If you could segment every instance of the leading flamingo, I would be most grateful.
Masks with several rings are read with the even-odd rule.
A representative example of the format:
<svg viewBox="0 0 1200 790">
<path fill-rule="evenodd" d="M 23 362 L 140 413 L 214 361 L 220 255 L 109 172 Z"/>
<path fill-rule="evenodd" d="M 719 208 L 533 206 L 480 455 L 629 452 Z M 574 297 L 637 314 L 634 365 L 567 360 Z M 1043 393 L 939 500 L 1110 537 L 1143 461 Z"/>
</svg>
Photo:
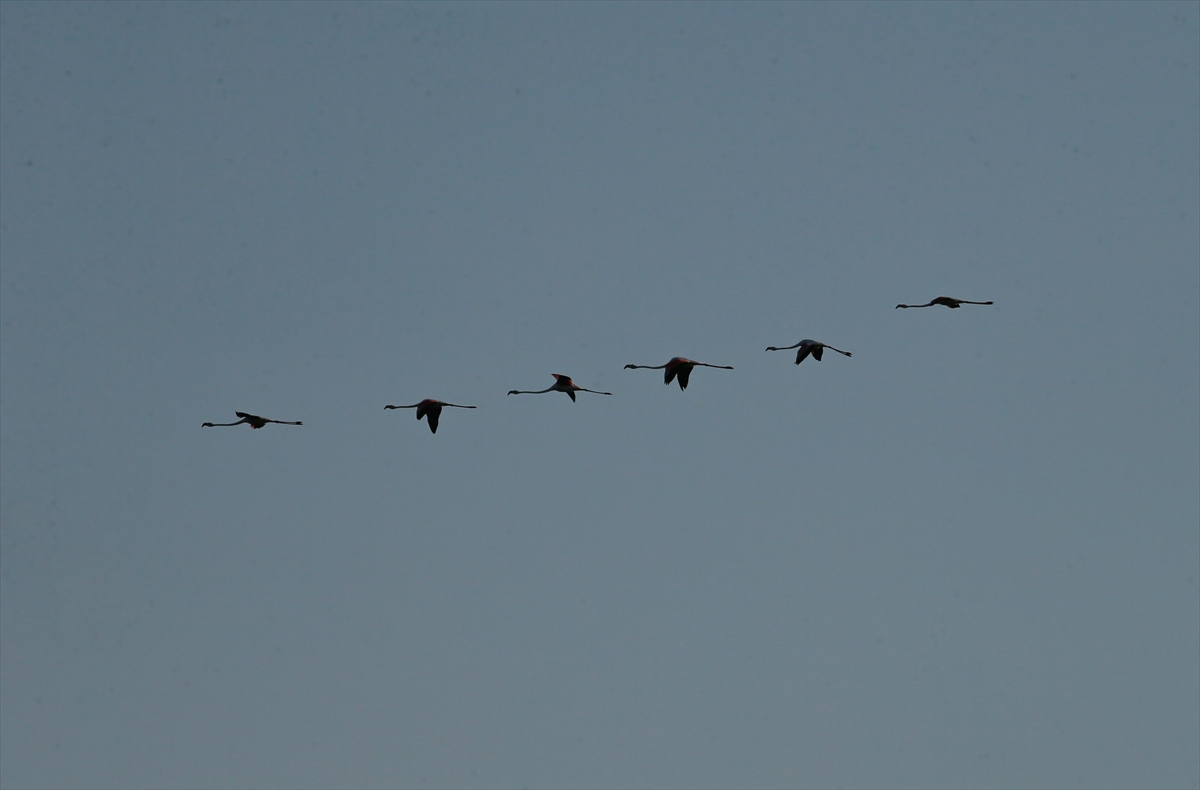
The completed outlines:
<svg viewBox="0 0 1200 790">
<path fill-rule="evenodd" d="M 434 399 L 425 399 L 416 404 L 400 406 L 400 405 L 386 405 L 384 410 L 415 408 L 417 421 L 425 417 L 432 433 L 436 434 L 442 409 L 446 407 L 473 409 L 477 406 L 466 406 L 449 403 Z"/>
<path fill-rule="evenodd" d="M 812 357 L 818 361 L 822 361 L 823 349 L 827 348 L 848 357 L 852 357 L 852 353 L 840 350 L 826 344 L 810 339 L 804 339 L 797 344 L 787 347 L 768 347 L 765 351 L 770 351 L 789 350 L 793 348 L 799 348 L 794 364 L 798 365 L 811 354 Z"/>
<path fill-rule="evenodd" d="M 664 383 L 669 386 L 673 379 L 678 378 L 678 383 L 681 391 L 687 388 L 691 372 L 695 366 L 704 366 L 714 368 L 733 370 L 732 366 L 722 366 L 699 362 L 681 357 L 674 357 L 663 365 L 650 366 L 627 364 L 624 369 L 664 369 Z"/>
<path fill-rule="evenodd" d="M 612 395 L 612 393 L 592 390 L 580 387 L 574 383 L 570 377 L 560 374 L 552 374 L 556 380 L 552 386 L 544 390 L 538 391 L 524 391 L 512 390 L 508 392 L 508 395 L 517 394 L 541 394 L 551 392 L 563 392 L 567 394 L 573 402 L 576 401 L 575 392 L 579 391 L 588 392 L 605 395 Z"/>
<path fill-rule="evenodd" d="M 238 422 L 225 424 L 220 424 L 209 422 L 202 423 L 202 427 L 227 427 L 239 425 L 245 423 L 250 424 L 253 429 L 258 429 L 263 427 L 269 423 L 273 423 L 287 425 L 303 425 L 300 421 L 291 422 L 287 421 L 281 421 L 264 418 L 239 411 L 234 413 L 241 418 Z"/>
<path fill-rule="evenodd" d="M 992 305 L 993 301 L 973 301 L 965 300 L 944 296 L 939 296 L 926 304 L 918 305 L 898 304 L 895 309 L 908 308 L 923 308 L 938 305 L 942 305 L 952 309 L 957 309 L 963 304 L 988 305 Z"/>
</svg>

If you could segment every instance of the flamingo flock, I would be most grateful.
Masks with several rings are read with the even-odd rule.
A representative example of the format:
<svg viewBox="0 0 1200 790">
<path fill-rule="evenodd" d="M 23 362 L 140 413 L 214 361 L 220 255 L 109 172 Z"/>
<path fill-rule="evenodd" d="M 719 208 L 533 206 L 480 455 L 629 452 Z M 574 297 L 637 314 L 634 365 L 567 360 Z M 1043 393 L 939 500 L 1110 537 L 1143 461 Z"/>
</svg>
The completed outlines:
<svg viewBox="0 0 1200 790">
<path fill-rule="evenodd" d="M 687 390 L 692 372 L 696 366 L 732 370 L 732 366 L 710 364 L 682 357 L 673 357 L 662 365 L 646 365 L 626 364 L 625 369 L 664 370 L 664 383 L 668 386 L 676 380 L 681 391 Z M 436 435 L 442 410 L 447 407 L 472 410 L 478 407 L 455 404 L 435 399 L 427 398 L 410 405 L 385 405 L 384 410 L 403 409 L 416 409 L 416 420 L 425 419 L 432 433 Z M 799 365 L 810 356 L 819 362 L 822 358 L 824 349 L 828 349 L 849 358 L 852 353 L 812 339 L 804 339 L 793 345 L 784 347 L 767 346 L 767 352 L 798 349 L 794 364 Z M 566 394 L 575 403 L 577 391 L 609 396 L 614 393 L 588 389 L 575 384 L 571 377 L 554 372 L 555 383 L 544 390 L 510 390 L 507 395 L 559 392 Z M 204 422 L 201 427 L 229 427 L 248 423 L 252 429 L 259 429 L 270 423 L 299 426 L 303 422 L 274 420 L 238 411 L 239 421 L 231 423 Z M 924 305 L 897 304 L 895 309 L 920 308 L 940 306 L 956 310 L 965 304 L 978 305 L 993 305 L 993 301 L 972 301 L 939 295 Z"/>
</svg>

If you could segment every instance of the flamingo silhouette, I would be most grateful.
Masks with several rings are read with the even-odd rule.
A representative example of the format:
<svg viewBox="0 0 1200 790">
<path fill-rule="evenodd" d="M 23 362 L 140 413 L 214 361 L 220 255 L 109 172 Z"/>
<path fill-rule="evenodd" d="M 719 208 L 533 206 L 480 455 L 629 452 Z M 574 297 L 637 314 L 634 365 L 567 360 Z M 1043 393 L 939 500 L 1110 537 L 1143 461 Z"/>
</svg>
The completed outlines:
<svg viewBox="0 0 1200 790">
<path fill-rule="evenodd" d="M 812 357 L 818 361 L 822 361 L 823 350 L 826 348 L 851 358 L 853 353 L 840 350 L 826 344 L 810 339 L 804 339 L 797 344 L 787 347 L 768 347 L 765 351 L 770 351 L 789 350 L 793 348 L 799 348 L 794 364 L 798 365 L 811 354 Z"/>
<path fill-rule="evenodd" d="M 250 424 L 253 429 L 259 429 L 270 423 L 289 425 L 302 425 L 303 423 L 299 421 L 294 422 L 273 420 L 245 413 L 239 411 L 234 413 L 241 418 L 238 422 L 225 424 L 220 424 L 209 422 L 202 423 L 202 427 L 226 427 L 239 425 L 245 423 Z"/>
<path fill-rule="evenodd" d="M 477 406 L 466 406 L 449 403 L 434 399 L 425 399 L 416 404 L 403 406 L 393 405 L 384 406 L 385 410 L 415 408 L 417 421 L 425 417 L 432 433 L 436 434 L 442 409 L 447 406 L 474 410 Z"/>
<path fill-rule="evenodd" d="M 687 388 L 691 372 L 695 366 L 702 366 L 732 370 L 732 366 L 723 366 L 704 363 L 680 357 L 674 357 L 663 365 L 650 366 L 627 364 L 624 369 L 665 369 L 664 376 L 664 383 L 669 386 L 673 379 L 678 378 L 678 383 L 681 391 Z"/>
<path fill-rule="evenodd" d="M 560 374 L 552 374 L 556 380 L 552 386 L 544 390 L 538 391 L 524 391 L 512 390 L 507 393 L 508 395 L 517 394 L 541 394 L 551 392 L 564 392 L 570 397 L 572 401 L 576 401 L 575 392 L 579 391 L 588 392 L 605 395 L 612 395 L 612 393 L 592 390 L 580 387 L 574 383 L 570 377 Z"/>
<path fill-rule="evenodd" d="M 963 304 L 992 305 L 993 301 L 984 301 L 984 302 L 964 300 L 945 296 L 939 296 L 926 304 L 918 305 L 898 304 L 895 309 L 908 308 L 922 308 L 937 305 L 942 305 L 952 309 L 957 309 Z"/>
</svg>

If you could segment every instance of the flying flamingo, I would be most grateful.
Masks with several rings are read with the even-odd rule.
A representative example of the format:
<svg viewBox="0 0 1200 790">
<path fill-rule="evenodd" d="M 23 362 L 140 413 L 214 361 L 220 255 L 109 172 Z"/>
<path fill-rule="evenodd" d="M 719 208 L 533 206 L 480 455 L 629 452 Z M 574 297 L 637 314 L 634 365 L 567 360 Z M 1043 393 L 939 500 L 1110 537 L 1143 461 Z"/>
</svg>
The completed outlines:
<svg viewBox="0 0 1200 790">
<path fill-rule="evenodd" d="M 238 422 L 225 424 L 220 424 L 209 422 L 202 423 L 202 427 L 226 427 L 239 425 L 245 423 L 249 423 L 253 429 L 259 429 L 270 423 L 289 425 L 302 425 L 302 422 L 298 421 L 293 422 L 273 420 L 245 413 L 239 411 L 234 413 L 241 418 Z"/>
<path fill-rule="evenodd" d="M 427 422 L 432 433 L 436 434 L 442 409 L 447 406 L 474 410 L 477 406 L 466 406 L 449 403 L 434 399 L 425 399 L 416 404 L 403 406 L 393 405 L 384 406 L 385 410 L 392 409 L 416 408 L 416 419 L 427 418 Z"/>
<path fill-rule="evenodd" d="M 552 374 L 556 380 L 552 386 L 544 390 L 538 391 L 523 391 L 513 390 L 508 392 L 508 395 L 517 394 L 541 394 L 551 392 L 565 392 L 574 402 L 576 399 L 575 392 L 579 391 L 588 392 L 605 395 L 612 395 L 612 393 L 596 391 L 580 387 L 574 383 L 570 377 L 560 374 Z"/>
<path fill-rule="evenodd" d="M 963 304 L 992 305 L 993 301 L 986 301 L 982 302 L 965 300 L 944 296 L 939 296 L 926 304 L 918 305 L 898 304 L 895 309 L 906 308 L 922 308 L 937 305 L 942 305 L 952 309 L 957 309 Z"/>
<path fill-rule="evenodd" d="M 650 366 L 627 364 L 624 369 L 665 369 L 664 376 L 664 383 L 669 386 L 674 378 L 678 376 L 678 383 L 681 391 L 687 388 L 691 372 L 695 366 L 702 366 L 732 370 L 732 366 L 723 366 L 704 363 L 680 357 L 674 357 L 663 365 L 655 366 Z"/>
<path fill-rule="evenodd" d="M 793 348 L 799 348 L 794 364 L 798 365 L 811 354 L 814 359 L 821 361 L 824 349 L 826 348 L 849 357 L 852 356 L 851 352 L 843 351 L 823 343 L 809 339 L 804 339 L 797 344 L 787 347 L 768 347 L 765 351 L 770 351 L 789 350 Z"/>
</svg>

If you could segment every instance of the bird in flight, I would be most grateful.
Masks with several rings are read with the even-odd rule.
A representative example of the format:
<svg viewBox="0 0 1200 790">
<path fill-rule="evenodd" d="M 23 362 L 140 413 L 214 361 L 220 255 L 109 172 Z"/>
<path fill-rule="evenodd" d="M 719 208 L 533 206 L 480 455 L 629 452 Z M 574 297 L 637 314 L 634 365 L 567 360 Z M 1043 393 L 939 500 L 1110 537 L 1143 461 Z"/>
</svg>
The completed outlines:
<svg viewBox="0 0 1200 790">
<path fill-rule="evenodd" d="M 992 305 L 993 301 L 984 301 L 984 302 L 964 300 L 945 296 L 939 296 L 926 304 L 918 305 L 898 304 L 895 309 L 906 308 L 922 308 L 937 305 L 942 305 L 952 309 L 957 309 L 963 304 Z"/>
<path fill-rule="evenodd" d="M 797 344 L 787 347 L 767 347 L 765 351 L 770 351 L 789 350 L 795 348 L 799 349 L 794 363 L 798 365 L 811 354 L 814 359 L 821 361 L 824 349 L 826 348 L 851 358 L 853 353 L 840 350 L 826 344 L 810 339 L 804 339 Z"/>
<path fill-rule="evenodd" d="M 624 369 L 664 369 L 664 383 L 669 386 L 673 379 L 678 378 L 678 383 L 681 391 L 687 388 L 691 372 L 695 366 L 702 366 L 732 370 L 732 366 L 724 366 L 708 364 L 680 357 L 674 357 L 663 365 L 653 366 L 627 364 Z"/>
<path fill-rule="evenodd" d="M 456 408 L 473 409 L 477 406 L 466 406 L 449 403 L 434 399 L 425 399 L 416 404 L 403 406 L 393 405 L 384 406 L 385 410 L 415 408 L 417 421 L 427 417 L 427 422 L 432 433 L 436 434 L 442 409 L 447 406 Z"/>
<path fill-rule="evenodd" d="M 269 423 L 273 423 L 287 425 L 303 425 L 300 421 L 291 422 L 274 420 L 238 411 L 234 413 L 242 419 L 234 423 L 220 424 L 209 422 L 202 423 L 202 427 L 226 427 L 239 425 L 245 423 L 250 424 L 253 429 L 258 429 L 263 427 Z"/>
<path fill-rule="evenodd" d="M 540 394 L 550 392 L 565 392 L 574 402 L 576 399 L 575 392 L 582 391 L 605 395 L 612 395 L 612 393 L 592 390 L 580 387 L 574 383 L 570 377 L 560 374 L 552 374 L 556 380 L 552 386 L 544 390 L 536 391 L 524 391 L 512 390 L 508 392 L 508 395 L 517 394 Z"/>
</svg>

